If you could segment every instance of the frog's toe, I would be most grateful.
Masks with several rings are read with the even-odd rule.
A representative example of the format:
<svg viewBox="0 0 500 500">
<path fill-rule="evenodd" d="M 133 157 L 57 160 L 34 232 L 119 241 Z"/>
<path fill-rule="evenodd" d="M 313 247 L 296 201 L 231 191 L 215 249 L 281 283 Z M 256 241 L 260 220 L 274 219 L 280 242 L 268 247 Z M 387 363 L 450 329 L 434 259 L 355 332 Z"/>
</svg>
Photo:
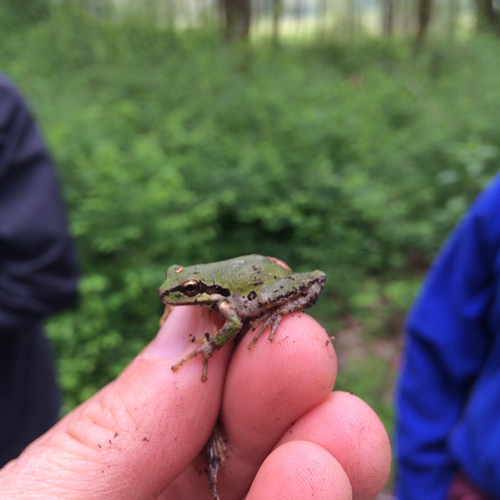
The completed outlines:
<svg viewBox="0 0 500 500">
<path fill-rule="evenodd" d="M 281 314 L 274 314 L 266 319 L 259 327 L 256 333 L 248 346 L 248 349 L 251 350 L 254 346 L 257 341 L 264 331 L 270 326 L 271 330 L 268 340 L 272 342 L 274 338 L 277 328 L 282 318 Z"/>
<path fill-rule="evenodd" d="M 271 331 L 268 340 L 272 342 L 274 339 L 275 334 L 280 323 L 282 319 L 282 315 L 275 315 L 270 318 L 269 323 L 271 324 L 267 325 L 271 327 Z"/>
<path fill-rule="evenodd" d="M 177 363 L 171 367 L 172 371 L 176 372 L 183 364 L 201 354 L 203 358 L 203 365 L 202 378 L 201 376 L 203 382 L 207 380 L 208 362 L 212 355 L 215 349 L 210 341 L 210 337 L 207 333 L 206 336 L 198 338 L 196 337 L 192 337 L 192 342 L 197 341 L 203 342 L 202 344 L 182 359 Z"/>
</svg>

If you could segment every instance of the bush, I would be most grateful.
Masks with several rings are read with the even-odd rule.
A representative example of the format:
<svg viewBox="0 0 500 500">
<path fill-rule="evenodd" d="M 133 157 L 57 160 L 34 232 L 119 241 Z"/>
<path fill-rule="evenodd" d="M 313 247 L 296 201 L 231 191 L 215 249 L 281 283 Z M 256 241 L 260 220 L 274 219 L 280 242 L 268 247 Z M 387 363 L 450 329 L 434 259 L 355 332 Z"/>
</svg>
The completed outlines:
<svg viewBox="0 0 500 500">
<path fill-rule="evenodd" d="M 333 43 L 283 48 L 278 52 L 263 46 L 227 48 L 204 29 L 175 33 L 127 22 L 111 24 L 60 12 L 1 41 L 0 58 L 3 67 L 29 97 L 55 155 L 83 265 L 80 308 L 51 321 L 50 332 L 58 352 L 69 407 L 78 403 L 114 376 L 155 333 L 161 309 L 156 293 L 168 265 L 211 261 L 253 252 L 280 257 L 298 271 L 320 268 L 327 273 L 327 317 L 356 312 L 366 296 L 365 284 L 374 278 L 382 283 L 411 283 L 402 293 L 407 298 L 398 310 L 408 306 L 415 289 L 413 276 L 420 276 L 467 205 L 497 169 L 500 123 L 494 90 L 500 87 L 499 53 L 496 42 L 479 40 L 463 46 L 437 47 L 413 61 L 408 55 L 410 48 L 374 41 L 349 47 Z"/>
</svg>

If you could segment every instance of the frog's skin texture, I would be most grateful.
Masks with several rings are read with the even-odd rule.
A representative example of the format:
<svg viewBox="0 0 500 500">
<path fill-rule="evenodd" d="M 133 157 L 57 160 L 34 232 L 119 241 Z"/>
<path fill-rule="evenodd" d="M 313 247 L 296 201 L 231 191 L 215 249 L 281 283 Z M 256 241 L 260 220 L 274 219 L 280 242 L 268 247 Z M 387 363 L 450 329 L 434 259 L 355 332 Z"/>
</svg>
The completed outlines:
<svg viewBox="0 0 500 500">
<path fill-rule="evenodd" d="M 221 316 L 225 324 L 211 336 L 207 332 L 204 337 L 192 339 L 202 344 L 171 368 L 176 371 L 187 361 L 199 355 L 203 356 L 202 382 L 207 380 L 208 361 L 215 350 L 219 349 L 241 332 L 248 325 L 252 327 L 257 323 L 261 323 L 247 349 L 252 349 L 255 343 L 266 328 L 271 327 L 269 341 L 273 340 L 277 328 L 283 316 L 311 306 L 315 303 L 324 286 L 325 274 L 320 271 L 305 273 L 295 273 L 267 257 L 253 254 L 210 264 L 204 264 L 187 267 L 173 265 L 168 269 L 165 281 L 158 291 L 161 300 L 169 307 L 177 305 L 198 305 L 207 307 Z M 220 465 L 225 459 L 225 444 L 219 426 L 215 426 L 204 452 L 208 468 L 209 486 L 213 493 L 214 500 L 220 500 L 217 490 L 217 475 Z"/>
<path fill-rule="evenodd" d="M 252 349 L 255 343 L 268 326 L 272 328 L 268 340 L 273 341 L 277 327 L 284 315 L 312 306 L 316 301 L 324 285 L 325 274 L 319 270 L 308 273 L 295 273 L 265 256 L 254 254 L 209 264 L 203 264 L 186 267 L 175 265 L 168 268 L 165 281 L 158 291 L 160 299 L 167 305 L 198 305 L 207 307 L 221 316 L 224 321 L 223 327 L 211 336 L 207 333 L 205 337 L 193 339 L 202 344 L 173 367 L 175 372 L 187 361 L 201 354 L 204 358 L 202 381 L 206 381 L 207 377 L 208 362 L 214 351 L 222 347 L 231 340 L 249 323 L 252 328 L 257 323 L 262 323 L 247 348 Z"/>
</svg>

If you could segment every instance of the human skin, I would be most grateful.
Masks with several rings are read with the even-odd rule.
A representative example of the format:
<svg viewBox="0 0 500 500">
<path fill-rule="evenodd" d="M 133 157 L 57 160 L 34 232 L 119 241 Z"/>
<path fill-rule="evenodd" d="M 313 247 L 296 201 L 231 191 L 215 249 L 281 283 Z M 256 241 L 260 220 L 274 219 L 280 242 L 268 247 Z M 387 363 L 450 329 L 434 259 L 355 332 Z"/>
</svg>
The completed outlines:
<svg viewBox="0 0 500 500">
<path fill-rule="evenodd" d="M 226 459 L 219 473 L 218 488 L 222 500 L 282 500 L 322 500 L 373 499 L 386 483 L 390 470 L 391 454 L 388 436 L 376 414 L 354 394 L 332 391 L 336 375 L 336 358 L 332 344 L 322 326 L 304 313 L 289 314 L 280 324 L 274 342 L 268 342 L 265 333 L 251 351 L 246 348 L 253 334 L 250 330 L 234 350 L 231 344 L 216 352 L 210 360 L 207 381 L 201 382 L 202 360 L 195 357 L 174 373 L 170 367 L 193 349 L 189 334 L 200 336 L 220 326 L 220 318 L 201 307 L 181 306 L 174 309 L 151 344 L 135 358 L 119 377 L 73 411 L 0 471 L 0 491 L 3 500 L 58 499 L 126 500 L 212 500 L 201 452 L 220 414 L 220 421 L 227 443 Z"/>
</svg>

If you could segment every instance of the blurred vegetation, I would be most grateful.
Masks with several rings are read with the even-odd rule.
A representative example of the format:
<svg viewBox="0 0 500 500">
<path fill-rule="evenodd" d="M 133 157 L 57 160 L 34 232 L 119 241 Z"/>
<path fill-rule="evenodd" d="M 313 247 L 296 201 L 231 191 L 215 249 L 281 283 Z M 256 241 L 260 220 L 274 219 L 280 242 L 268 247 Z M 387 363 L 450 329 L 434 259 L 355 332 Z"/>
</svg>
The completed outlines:
<svg viewBox="0 0 500 500">
<path fill-rule="evenodd" d="M 281 258 L 298 271 L 323 269 L 328 277 L 325 292 L 313 312 L 339 340 L 343 332 L 363 337 L 366 346 L 395 339 L 424 273 L 442 243 L 469 203 L 497 171 L 500 151 L 500 115 L 497 108 L 500 83 L 500 53 L 497 40 L 484 37 L 453 44 L 434 43 L 414 58 L 410 40 L 367 39 L 348 44 L 327 40 L 276 47 L 268 39 L 230 47 L 223 44 L 215 30 L 201 28 L 180 30 L 162 29 L 136 19 L 106 22 L 73 9 L 53 8 L 32 22 L 3 30 L 0 45 L 0 66 L 28 97 L 55 157 L 83 267 L 80 308 L 51 320 L 49 330 L 59 359 L 62 384 L 68 409 L 88 397 L 117 374 L 155 334 L 162 308 L 156 294 L 168 265 L 207 262 L 254 252 Z M 339 387 L 354 391 L 374 406 L 390 426 L 390 388 L 393 372 L 388 361 L 372 360 L 369 353 L 340 374 Z"/>
</svg>

